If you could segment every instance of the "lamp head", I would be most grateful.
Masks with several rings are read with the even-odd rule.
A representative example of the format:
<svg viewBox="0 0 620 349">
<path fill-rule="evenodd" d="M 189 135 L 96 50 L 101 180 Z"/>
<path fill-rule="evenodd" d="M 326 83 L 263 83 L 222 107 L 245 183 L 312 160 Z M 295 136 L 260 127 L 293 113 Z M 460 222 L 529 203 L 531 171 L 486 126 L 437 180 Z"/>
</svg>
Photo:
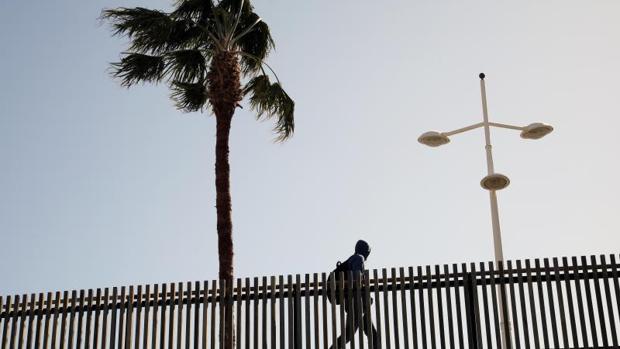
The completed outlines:
<svg viewBox="0 0 620 349">
<path fill-rule="evenodd" d="M 418 142 L 431 147 L 437 147 L 446 144 L 450 142 L 449 138 L 443 134 L 435 131 L 424 132 L 418 139 Z"/>
<path fill-rule="evenodd" d="M 491 191 L 494 190 L 500 190 L 505 188 L 511 183 L 508 177 L 499 173 L 495 173 L 487 176 L 482 179 L 480 183 L 483 188 Z"/>
<path fill-rule="evenodd" d="M 543 123 L 532 123 L 524 128 L 520 135 L 523 139 L 539 139 L 545 136 L 553 131 L 555 129 L 551 126 Z"/>
</svg>

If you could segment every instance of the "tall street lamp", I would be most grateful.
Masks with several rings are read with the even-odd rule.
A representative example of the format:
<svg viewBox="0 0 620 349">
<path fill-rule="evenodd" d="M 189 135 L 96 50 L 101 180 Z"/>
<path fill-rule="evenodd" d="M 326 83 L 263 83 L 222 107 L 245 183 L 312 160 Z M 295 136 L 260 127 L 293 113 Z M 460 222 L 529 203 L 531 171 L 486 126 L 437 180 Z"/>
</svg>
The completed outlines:
<svg viewBox="0 0 620 349">
<path fill-rule="evenodd" d="M 504 261 L 498 210 L 496 191 L 506 188 L 510 182 L 509 178 L 502 174 L 495 172 L 492 155 L 492 148 L 490 138 L 490 127 L 494 127 L 505 128 L 520 131 L 520 136 L 525 139 L 540 139 L 553 131 L 553 127 L 543 123 L 533 123 L 526 126 L 517 126 L 499 123 L 489 122 L 488 116 L 485 83 L 485 73 L 479 75 L 480 81 L 481 95 L 482 99 L 483 121 L 472 125 L 448 132 L 444 132 L 430 131 L 422 134 L 418 139 L 419 142 L 430 147 L 437 147 L 446 144 L 450 142 L 450 136 L 483 127 L 485 136 L 485 145 L 487 165 L 487 176 L 481 180 L 480 185 L 485 189 L 489 191 L 490 199 L 493 234 L 495 262 L 500 262 Z M 503 306 L 504 298 L 503 294 L 500 294 L 500 314 L 503 323 L 504 321 Z M 505 343 L 506 339 L 504 331 L 504 326 L 502 326 L 502 337 Z"/>
</svg>

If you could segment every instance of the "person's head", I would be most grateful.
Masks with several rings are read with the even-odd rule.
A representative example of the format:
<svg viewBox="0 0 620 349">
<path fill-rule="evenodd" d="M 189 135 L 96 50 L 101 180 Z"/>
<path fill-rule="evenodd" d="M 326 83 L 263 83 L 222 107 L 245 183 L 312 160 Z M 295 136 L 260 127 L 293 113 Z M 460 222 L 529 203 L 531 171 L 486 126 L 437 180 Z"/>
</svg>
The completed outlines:
<svg viewBox="0 0 620 349">
<path fill-rule="evenodd" d="M 362 240 L 358 240 L 355 246 L 355 253 L 364 256 L 365 259 L 367 259 L 371 251 L 371 249 L 369 245 L 366 241 Z"/>
</svg>

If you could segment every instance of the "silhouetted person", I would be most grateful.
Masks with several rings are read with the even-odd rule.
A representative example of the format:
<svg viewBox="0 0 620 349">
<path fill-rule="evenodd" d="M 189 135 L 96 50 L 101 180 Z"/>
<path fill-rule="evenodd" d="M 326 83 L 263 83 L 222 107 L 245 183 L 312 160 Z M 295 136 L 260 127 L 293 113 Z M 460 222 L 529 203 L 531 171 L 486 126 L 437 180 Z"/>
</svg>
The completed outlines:
<svg viewBox="0 0 620 349">
<path fill-rule="evenodd" d="M 365 312 L 370 305 L 366 303 L 365 297 L 360 293 L 363 299 L 359 302 L 352 296 L 353 311 L 351 311 L 349 302 L 345 300 L 344 305 L 346 314 L 346 320 L 345 333 L 343 333 L 336 339 L 339 346 L 344 335 L 346 339 L 345 344 L 351 341 L 351 336 L 354 336 L 360 325 L 367 337 L 372 330 L 372 336 L 373 348 L 378 349 L 379 342 L 377 332 L 372 322 L 371 314 Z M 354 281 L 357 281 L 357 278 L 362 277 L 365 269 L 364 264 L 370 253 L 371 249 L 367 242 L 363 240 L 359 240 L 355 246 L 355 253 L 346 260 L 342 269 L 347 276 L 351 271 L 354 276 Z M 330 348 L 334 347 L 334 342 Z M 361 309 L 359 309 L 361 304 Z M 357 315 L 362 314 L 362 316 Z"/>
</svg>

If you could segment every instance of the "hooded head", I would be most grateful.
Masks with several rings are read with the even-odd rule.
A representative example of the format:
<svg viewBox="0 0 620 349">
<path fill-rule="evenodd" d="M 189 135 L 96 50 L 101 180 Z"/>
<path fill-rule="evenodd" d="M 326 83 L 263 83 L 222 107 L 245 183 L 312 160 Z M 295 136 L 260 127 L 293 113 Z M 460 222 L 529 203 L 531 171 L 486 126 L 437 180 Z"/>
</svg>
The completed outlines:
<svg viewBox="0 0 620 349">
<path fill-rule="evenodd" d="M 365 259 L 367 259 L 371 251 L 371 249 L 368 243 L 364 240 L 360 240 L 356 243 L 355 248 L 355 253 L 358 254 L 362 255 Z"/>
</svg>

